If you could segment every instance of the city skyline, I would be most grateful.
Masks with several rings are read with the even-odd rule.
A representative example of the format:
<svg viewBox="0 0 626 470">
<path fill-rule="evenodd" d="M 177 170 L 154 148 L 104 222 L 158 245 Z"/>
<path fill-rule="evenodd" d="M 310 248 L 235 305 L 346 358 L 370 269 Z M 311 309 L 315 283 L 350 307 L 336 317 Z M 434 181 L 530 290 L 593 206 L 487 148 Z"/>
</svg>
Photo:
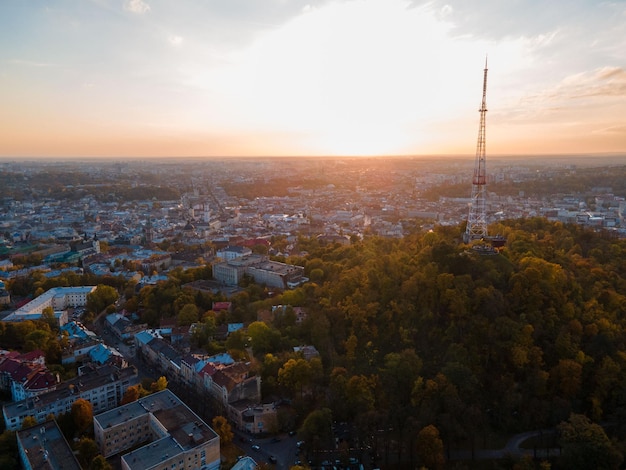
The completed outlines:
<svg viewBox="0 0 626 470">
<path fill-rule="evenodd" d="M 547 5 L 533 0 L 505 4 L 495 1 L 326 0 L 317 2 L 272 0 L 250 2 L 238 1 L 95 0 L 80 2 L 65 0 L 54 2 L 2 2 L 0 14 L 0 157 L 296 156 L 301 155 L 344 156 L 446 154 L 472 155 L 475 149 L 485 56 L 488 56 L 487 115 L 487 155 L 615 153 L 626 152 L 626 3 L 558 0 Z"/>
</svg>

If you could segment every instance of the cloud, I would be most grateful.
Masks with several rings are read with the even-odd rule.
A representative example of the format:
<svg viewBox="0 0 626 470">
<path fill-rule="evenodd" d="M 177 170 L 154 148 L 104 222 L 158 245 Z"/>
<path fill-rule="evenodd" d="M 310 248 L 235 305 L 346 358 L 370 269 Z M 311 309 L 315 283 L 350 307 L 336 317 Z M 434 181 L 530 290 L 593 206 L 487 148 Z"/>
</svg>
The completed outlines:
<svg viewBox="0 0 626 470">
<path fill-rule="evenodd" d="M 180 36 L 172 34 L 168 38 L 169 43 L 174 46 L 180 46 L 183 42 L 183 38 Z"/>
<path fill-rule="evenodd" d="M 124 9 L 133 13 L 140 14 L 146 13 L 150 10 L 150 6 L 142 0 L 126 0 L 124 4 Z"/>
<path fill-rule="evenodd" d="M 612 135 L 625 135 L 626 137 L 626 125 L 620 125 L 616 126 L 612 126 L 598 130 L 592 132 L 599 134 Z"/>
<path fill-rule="evenodd" d="M 56 64 L 43 62 L 39 62 L 27 60 L 18 59 L 14 59 L 9 61 L 9 62 L 13 64 L 20 65 L 28 67 L 34 67 L 38 68 L 43 67 L 53 67 L 57 66 Z"/>
<path fill-rule="evenodd" d="M 626 96 L 626 70 L 619 67 L 603 67 L 590 72 L 576 74 L 565 78 L 556 88 L 552 96 L 559 99 L 568 98 L 574 99 L 591 97 L 604 96 L 616 97 L 617 96 Z"/>
</svg>

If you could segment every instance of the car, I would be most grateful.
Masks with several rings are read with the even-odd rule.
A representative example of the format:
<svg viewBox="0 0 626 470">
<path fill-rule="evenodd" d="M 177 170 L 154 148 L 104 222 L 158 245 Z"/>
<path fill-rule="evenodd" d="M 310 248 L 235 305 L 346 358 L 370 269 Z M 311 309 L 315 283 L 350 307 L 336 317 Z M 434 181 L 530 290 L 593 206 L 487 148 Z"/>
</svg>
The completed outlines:
<svg viewBox="0 0 626 470">
<path fill-rule="evenodd" d="M 255 451 L 259 452 L 260 451 L 260 447 L 257 445 L 252 445 L 252 449 Z"/>
<path fill-rule="evenodd" d="M 272 443 L 276 443 L 281 441 L 280 437 L 273 437 L 271 440 Z"/>
<path fill-rule="evenodd" d="M 268 459 L 270 463 L 276 464 L 277 462 L 277 458 L 275 456 L 271 455 Z"/>
</svg>

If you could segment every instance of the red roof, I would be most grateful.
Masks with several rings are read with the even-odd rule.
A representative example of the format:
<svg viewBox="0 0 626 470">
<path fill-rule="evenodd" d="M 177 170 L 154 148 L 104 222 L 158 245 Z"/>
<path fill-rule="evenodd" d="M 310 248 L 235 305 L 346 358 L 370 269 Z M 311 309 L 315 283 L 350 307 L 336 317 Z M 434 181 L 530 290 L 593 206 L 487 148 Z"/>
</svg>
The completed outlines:
<svg viewBox="0 0 626 470">
<path fill-rule="evenodd" d="M 24 385 L 25 389 L 33 391 L 40 390 L 45 390 L 54 387 L 57 383 L 56 378 L 51 372 L 42 370 L 34 372 L 34 373 Z"/>
<path fill-rule="evenodd" d="M 19 360 L 31 362 L 35 361 L 42 358 L 45 358 L 45 353 L 42 351 L 37 349 L 26 353 L 21 354 L 17 359 Z"/>
<path fill-rule="evenodd" d="M 212 309 L 217 312 L 223 310 L 230 310 L 232 303 L 230 302 L 213 302 Z"/>
</svg>

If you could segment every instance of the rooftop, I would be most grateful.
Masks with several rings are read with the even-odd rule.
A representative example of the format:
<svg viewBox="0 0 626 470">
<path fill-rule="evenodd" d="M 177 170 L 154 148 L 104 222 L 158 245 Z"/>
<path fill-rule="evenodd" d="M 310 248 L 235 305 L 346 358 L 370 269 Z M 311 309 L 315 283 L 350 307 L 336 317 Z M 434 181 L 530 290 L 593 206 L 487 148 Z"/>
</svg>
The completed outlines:
<svg viewBox="0 0 626 470">
<path fill-rule="evenodd" d="M 55 421 L 49 421 L 17 432 L 18 439 L 27 456 L 31 468 L 43 470 L 81 470 L 81 467 L 75 457 L 69 445 L 62 434 Z"/>
</svg>

